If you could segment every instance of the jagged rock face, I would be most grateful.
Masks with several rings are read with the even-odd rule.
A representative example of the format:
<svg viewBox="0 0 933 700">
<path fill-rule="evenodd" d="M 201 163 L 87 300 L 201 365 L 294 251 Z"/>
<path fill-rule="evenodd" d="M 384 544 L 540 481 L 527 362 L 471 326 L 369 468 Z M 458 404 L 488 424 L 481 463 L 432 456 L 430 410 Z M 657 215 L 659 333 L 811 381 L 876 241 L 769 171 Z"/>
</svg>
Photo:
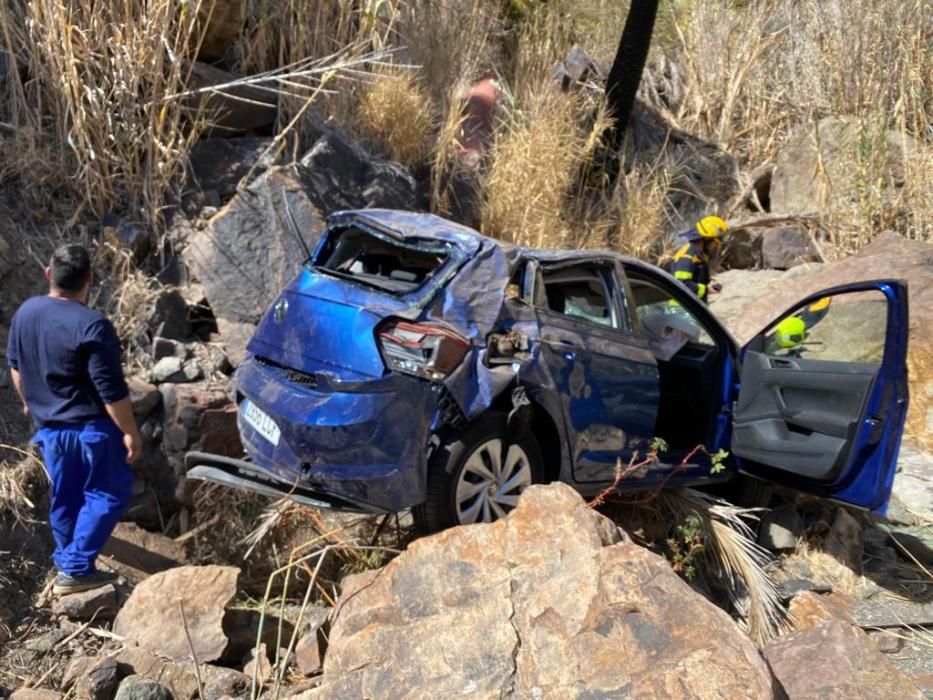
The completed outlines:
<svg viewBox="0 0 933 700">
<path fill-rule="evenodd" d="M 933 444 L 933 347 L 933 245 L 925 242 L 908 240 L 893 232 L 884 232 L 855 255 L 829 264 L 812 264 L 795 267 L 785 273 L 770 270 L 764 271 L 730 270 L 714 276 L 723 286 L 722 292 L 711 299 L 711 309 L 741 343 L 745 343 L 796 302 L 808 295 L 833 286 L 867 280 L 894 278 L 906 280 L 908 284 L 910 311 L 909 366 L 911 401 L 908 417 L 907 434 L 922 442 Z M 853 332 L 853 342 L 858 342 L 857 334 Z"/>
<path fill-rule="evenodd" d="M 491 524 L 456 528 L 417 542 L 384 569 L 348 580 L 335 616 L 325 659 L 323 685 L 304 697 L 409 697 L 414 688 L 423 697 L 587 697 L 754 698 L 771 697 L 772 677 L 755 647 L 726 614 L 690 589 L 662 558 L 625 539 L 612 523 L 586 506 L 580 496 L 565 484 L 530 487 L 509 519 Z"/>
</svg>

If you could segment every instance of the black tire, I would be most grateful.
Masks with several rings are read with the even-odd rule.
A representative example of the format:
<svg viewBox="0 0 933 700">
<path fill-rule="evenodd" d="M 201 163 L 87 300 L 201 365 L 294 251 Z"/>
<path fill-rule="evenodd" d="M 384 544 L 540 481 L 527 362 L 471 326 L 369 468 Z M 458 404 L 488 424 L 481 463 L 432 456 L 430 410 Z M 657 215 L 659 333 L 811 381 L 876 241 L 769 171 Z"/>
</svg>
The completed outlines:
<svg viewBox="0 0 933 700">
<path fill-rule="evenodd" d="M 490 442 L 499 439 L 506 445 L 506 413 L 490 411 L 469 424 L 465 429 L 444 439 L 433 452 L 428 465 L 425 502 L 413 508 L 413 516 L 418 529 L 427 534 L 440 531 L 461 524 L 457 500 L 457 487 L 461 480 L 471 477 L 471 473 L 464 475 L 464 468 L 471 457 Z M 513 442 L 524 453 L 531 476 L 531 483 L 541 483 L 545 481 L 543 460 L 537 441 L 529 430 Z M 498 507 L 504 509 L 501 503 Z"/>
</svg>

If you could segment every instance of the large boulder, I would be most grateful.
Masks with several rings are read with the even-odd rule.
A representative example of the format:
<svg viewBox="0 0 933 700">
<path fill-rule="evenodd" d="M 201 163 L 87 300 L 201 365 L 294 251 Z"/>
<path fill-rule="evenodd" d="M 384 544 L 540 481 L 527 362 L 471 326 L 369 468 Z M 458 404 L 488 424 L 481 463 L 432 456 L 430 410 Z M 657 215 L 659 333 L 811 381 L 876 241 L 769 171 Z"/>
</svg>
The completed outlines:
<svg viewBox="0 0 933 700">
<path fill-rule="evenodd" d="M 509 518 L 492 524 L 455 528 L 418 541 L 384 568 L 348 579 L 336 610 L 325 659 L 322 685 L 303 697 L 410 697 L 413 687 L 423 697 L 557 697 L 771 698 L 772 678 L 758 651 L 727 614 L 699 595 L 674 573 L 667 561 L 626 539 L 610 521 L 592 510 L 569 485 L 531 486 Z"/>
<path fill-rule="evenodd" d="M 716 275 L 724 290 L 712 298 L 711 309 L 743 344 L 797 301 L 822 289 L 842 284 L 874 279 L 895 278 L 906 280 L 909 288 L 910 318 L 910 332 L 908 366 L 911 385 L 911 398 L 907 430 L 909 435 L 924 443 L 933 444 L 933 292 L 933 244 L 906 239 L 893 232 L 884 232 L 855 255 L 833 263 L 801 265 L 784 273 L 770 270 L 765 271 L 731 270 Z"/>
<path fill-rule="evenodd" d="M 911 137 L 896 130 L 883 130 L 852 117 L 826 117 L 815 124 L 803 126 L 791 134 L 777 156 L 771 182 L 770 197 L 771 211 L 788 214 L 801 214 L 843 212 L 857 208 L 866 195 L 883 197 L 882 205 L 893 205 L 898 193 L 906 185 L 911 161 L 930 157 L 925 148 Z M 869 186 L 860 186 L 860 173 L 867 169 L 871 172 Z"/>
<path fill-rule="evenodd" d="M 145 650 L 178 661 L 190 661 L 193 653 L 196 661 L 203 663 L 221 658 L 228 642 L 222 625 L 226 606 L 235 594 L 239 568 L 212 565 L 178 567 L 153 575 L 137 586 L 115 619 L 113 629 L 116 634 L 135 641 Z"/>
<path fill-rule="evenodd" d="M 802 700 L 814 698 L 887 698 L 903 700 L 923 698 L 922 693 L 910 680 L 888 663 L 873 641 L 859 628 L 840 620 L 829 620 L 787 635 L 772 642 L 763 651 L 788 700 Z"/>
<path fill-rule="evenodd" d="M 184 256 L 186 262 L 201 282 L 216 319 L 231 361 L 236 364 L 242 361 L 248 341 L 262 314 L 299 270 L 307 255 L 297 238 L 286 209 L 286 202 L 307 245 L 312 248 L 323 230 L 326 216 L 336 210 L 372 207 L 412 209 L 418 206 L 415 181 L 403 166 L 373 158 L 359 145 L 337 129 L 314 123 L 321 135 L 297 165 L 271 167 L 235 197 L 210 221 L 210 225 L 192 238 Z"/>
</svg>

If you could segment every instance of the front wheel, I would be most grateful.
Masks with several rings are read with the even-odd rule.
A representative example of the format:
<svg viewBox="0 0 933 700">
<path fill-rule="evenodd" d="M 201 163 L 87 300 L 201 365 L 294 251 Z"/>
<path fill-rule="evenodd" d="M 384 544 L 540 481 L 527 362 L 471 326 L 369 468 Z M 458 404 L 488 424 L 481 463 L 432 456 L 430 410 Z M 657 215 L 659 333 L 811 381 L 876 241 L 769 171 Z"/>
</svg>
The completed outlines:
<svg viewBox="0 0 933 700">
<path fill-rule="evenodd" d="M 427 480 L 426 501 L 412 510 L 416 523 L 423 532 L 436 532 L 456 525 L 495 521 L 506 516 L 517 504 L 519 496 L 530 484 L 543 482 L 543 462 L 537 442 L 529 431 L 511 442 L 507 437 L 507 419 L 505 413 L 489 412 L 438 446 L 429 462 Z"/>
</svg>

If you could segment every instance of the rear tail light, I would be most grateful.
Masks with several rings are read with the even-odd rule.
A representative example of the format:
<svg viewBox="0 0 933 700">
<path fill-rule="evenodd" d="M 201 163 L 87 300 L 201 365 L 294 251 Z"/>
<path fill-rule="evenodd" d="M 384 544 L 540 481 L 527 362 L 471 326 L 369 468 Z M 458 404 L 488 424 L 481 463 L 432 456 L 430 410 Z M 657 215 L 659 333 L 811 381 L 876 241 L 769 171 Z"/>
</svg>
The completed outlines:
<svg viewBox="0 0 933 700">
<path fill-rule="evenodd" d="M 436 381 L 443 380 L 460 365 L 471 346 L 469 342 L 457 333 L 437 326 L 413 323 L 397 320 L 389 320 L 377 328 L 376 335 L 384 361 L 388 369 L 405 373 Z"/>
</svg>

